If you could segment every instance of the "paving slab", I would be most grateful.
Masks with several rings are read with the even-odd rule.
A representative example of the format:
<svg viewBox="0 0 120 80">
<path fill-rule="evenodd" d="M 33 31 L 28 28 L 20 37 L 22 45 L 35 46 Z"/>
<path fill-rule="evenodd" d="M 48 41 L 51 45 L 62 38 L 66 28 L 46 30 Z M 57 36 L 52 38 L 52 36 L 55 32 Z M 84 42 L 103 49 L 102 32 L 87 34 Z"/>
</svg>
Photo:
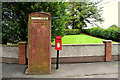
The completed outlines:
<svg viewBox="0 0 120 80">
<path fill-rule="evenodd" d="M 52 64 L 51 69 L 52 67 L 52 72 L 51 74 L 39 75 L 27 75 L 26 76 L 25 71 L 27 67 L 27 65 L 11 64 L 2 63 L 2 77 L 5 78 L 118 78 L 118 61 L 113 61 L 111 62 L 104 62 L 88 63 L 80 63 L 64 64 L 59 64 L 59 68 L 60 69 L 56 70 L 56 64 Z"/>
</svg>

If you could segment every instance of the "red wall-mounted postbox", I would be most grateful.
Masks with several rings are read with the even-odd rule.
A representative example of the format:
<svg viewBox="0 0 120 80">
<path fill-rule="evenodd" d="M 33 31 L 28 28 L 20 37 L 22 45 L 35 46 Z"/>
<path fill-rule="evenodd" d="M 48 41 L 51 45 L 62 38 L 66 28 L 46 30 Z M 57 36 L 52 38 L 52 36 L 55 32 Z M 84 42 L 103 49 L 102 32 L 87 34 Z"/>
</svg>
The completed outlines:
<svg viewBox="0 0 120 80">
<path fill-rule="evenodd" d="M 61 50 L 62 48 L 61 44 L 62 42 L 61 43 L 62 39 L 62 36 L 56 36 L 55 39 L 55 49 L 57 50 Z"/>
</svg>

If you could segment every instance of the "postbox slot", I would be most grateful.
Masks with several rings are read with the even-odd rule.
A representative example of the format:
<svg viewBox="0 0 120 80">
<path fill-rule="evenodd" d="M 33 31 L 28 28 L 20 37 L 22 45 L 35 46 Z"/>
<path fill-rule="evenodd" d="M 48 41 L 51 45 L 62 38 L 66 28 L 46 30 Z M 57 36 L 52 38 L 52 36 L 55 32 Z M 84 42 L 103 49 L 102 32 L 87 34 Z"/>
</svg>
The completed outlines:
<svg viewBox="0 0 120 80">
<path fill-rule="evenodd" d="M 61 40 L 61 38 L 56 38 L 57 40 Z"/>
</svg>

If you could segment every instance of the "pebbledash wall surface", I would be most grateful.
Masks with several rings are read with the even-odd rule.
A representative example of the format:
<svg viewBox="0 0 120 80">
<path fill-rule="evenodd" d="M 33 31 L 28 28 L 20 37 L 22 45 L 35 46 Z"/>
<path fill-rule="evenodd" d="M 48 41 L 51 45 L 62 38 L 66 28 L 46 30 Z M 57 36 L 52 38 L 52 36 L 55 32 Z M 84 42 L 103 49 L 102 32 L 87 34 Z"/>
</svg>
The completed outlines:
<svg viewBox="0 0 120 80">
<path fill-rule="evenodd" d="M 105 44 L 103 43 L 99 44 L 66 44 L 62 45 L 62 50 L 60 52 L 60 63 L 65 63 L 80 62 L 92 62 L 101 61 L 105 61 Z M 9 63 L 19 63 L 19 57 L 18 50 L 18 46 L 12 45 L 1 45 L 2 47 L 2 62 Z M 120 47 L 120 44 L 118 43 L 112 43 L 111 58 L 113 60 L 118 60 L 119 51 L 118 53 L 118 47 Z M 56 61 L 57 51 L 55 49 L 55 45 L 51 45 L 51 51 L 52 63 L 55 63 Z M 26 47 L 26 58 L 27 56 L 27 51 L 28 53 L 27 48 L 27 44 Z"/>
</svg>

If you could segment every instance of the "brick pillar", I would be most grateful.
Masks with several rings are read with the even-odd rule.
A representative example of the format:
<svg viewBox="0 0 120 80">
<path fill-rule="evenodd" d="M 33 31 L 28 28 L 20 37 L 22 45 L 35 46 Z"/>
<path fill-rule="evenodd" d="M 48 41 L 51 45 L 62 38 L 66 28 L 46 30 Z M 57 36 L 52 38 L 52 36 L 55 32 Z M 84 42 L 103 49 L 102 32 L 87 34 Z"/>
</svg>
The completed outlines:
<svg viewBox="0 0 120 80">
<path fill-rule="evenodd" d="M 112 44 L 112 40 L 104 40 L 103 42 L 105 45 L 105 61 L 111 61 L 111 56 Z"/>
<path fill-rule="evenodd" d="M 19 64 L 26 64 L 26 46 L 25 48 L 26 42 L 19 42 L 18 49 L 19 47 Z"/>
</svg>

